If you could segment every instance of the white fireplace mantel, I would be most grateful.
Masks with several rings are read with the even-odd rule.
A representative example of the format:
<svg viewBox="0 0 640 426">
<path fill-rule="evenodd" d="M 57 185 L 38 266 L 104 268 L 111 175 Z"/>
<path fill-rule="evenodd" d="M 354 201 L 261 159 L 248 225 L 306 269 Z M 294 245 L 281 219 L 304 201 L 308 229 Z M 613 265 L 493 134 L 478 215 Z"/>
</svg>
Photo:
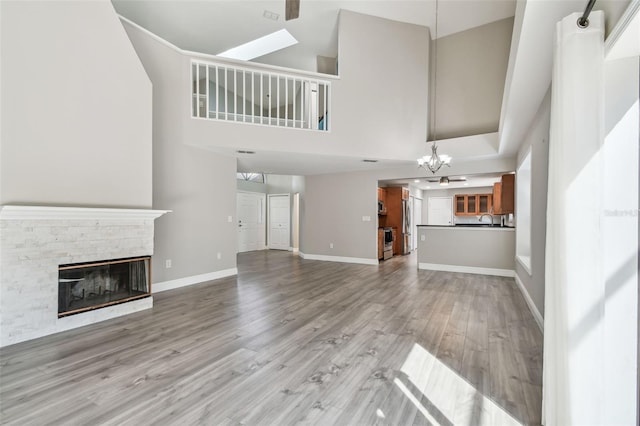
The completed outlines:
<svg viewBox="0 0 640 426">
<path fill-rule="evenodd" d="M 133 219 L 140 220 L 153 220 L 167 213 L 171 212 L 171 210 L 133 209 L 111 208 L 71 207 L 43 206 L 12 205 L 5 205 L 0 207 L 0 220 L 129 220 Z"/>
</svg>

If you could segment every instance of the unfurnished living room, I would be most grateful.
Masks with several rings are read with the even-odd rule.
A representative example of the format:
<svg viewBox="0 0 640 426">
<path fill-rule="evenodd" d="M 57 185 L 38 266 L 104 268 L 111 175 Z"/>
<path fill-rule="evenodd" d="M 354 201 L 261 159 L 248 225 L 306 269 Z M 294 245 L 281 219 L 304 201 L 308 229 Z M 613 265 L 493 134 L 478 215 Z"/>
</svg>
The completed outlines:
<svg viewBox="0 0 640 426">
<path fill-rule="evenodd" d="M 382 0 L 378 1 L 262 0 L 132 0 L 0 1 L 0 425 L 150 424 L 337 425 L 636 425 L 639 418 L 638 258 L 640 235 L 640 0 Z"/>
</svg>

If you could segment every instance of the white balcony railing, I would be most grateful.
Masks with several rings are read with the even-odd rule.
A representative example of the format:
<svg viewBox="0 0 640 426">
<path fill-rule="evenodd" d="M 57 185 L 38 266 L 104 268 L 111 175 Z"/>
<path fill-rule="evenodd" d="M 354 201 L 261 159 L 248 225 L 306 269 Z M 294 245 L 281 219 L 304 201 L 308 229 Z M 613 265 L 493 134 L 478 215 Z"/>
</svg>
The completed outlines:
<svg viewBox="0 0 640 426">
<path fill-rule="evenodd" d="M 329 81 L 294 75 L 247 68 L 220 63 L 192 60 L 192 117 L 281 127 L 325 131 L 330 129 L 330 110 L 331 86 Z"/>
</svg>

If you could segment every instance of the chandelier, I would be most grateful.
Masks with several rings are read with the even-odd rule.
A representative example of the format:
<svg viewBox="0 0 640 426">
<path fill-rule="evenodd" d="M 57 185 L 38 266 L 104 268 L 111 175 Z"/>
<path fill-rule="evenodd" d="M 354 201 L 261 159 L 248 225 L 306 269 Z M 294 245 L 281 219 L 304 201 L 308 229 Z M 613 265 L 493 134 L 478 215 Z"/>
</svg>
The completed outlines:
<svg viewBox="0 0 640 426">
<path fill-rule="evenodd" d="M 433 142 L 431 155 L 426 155 L 422 157 L 417 159 L 418 166 L 423 168 L 427 171 L 431 171 L 434 175 L 443 165 L 449 167 L 450 165 L 451 157 L 445 154 L 438 155 L 437 151 L 437 147 L 435 142 Z"/>
<path fill-rule="evenodd" d="M 418 166 L 434 174 L 444 165 L 450 168 L 451 157 L 445 154 L 438 155 L 436 142 L 437 138 L 436 125 L 436 116 L 437 84 L 437 63 L 438 13 L 438 1 L 436 0 L 435 5 L 435 26 L 434 49 L 434 81 L 433 119 L 433 143 L 431 149 L 431 155 L 426 155 L 417 159 Z"/>
</svg>

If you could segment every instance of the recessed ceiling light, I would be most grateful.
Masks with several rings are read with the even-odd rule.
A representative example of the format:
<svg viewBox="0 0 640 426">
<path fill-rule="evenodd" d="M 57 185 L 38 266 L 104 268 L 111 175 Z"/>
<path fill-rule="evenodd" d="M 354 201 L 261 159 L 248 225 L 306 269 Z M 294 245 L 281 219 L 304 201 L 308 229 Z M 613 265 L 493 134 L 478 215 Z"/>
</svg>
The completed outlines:
<svg viewBox="0 0 640 426">
<path fill-rule="evenodd" d="M 460 176 L 459 179 L 462 180 L 466 180 L 466 177 L 464 176 Z"/>
<path fill-rule="evenodd" d="M 431 187 L 429 186 L 427 186 L 426 189 L 431 189 Z"/>
<path fill-rule="evenodd" d="M 364 161 L 362 162 L 372 163 L 376 163 L 379 161 L 375 159 L 365 159 L 361 161 Z"/>
<path fill-rule="evenodd" d="M 236 152 L 240 154 L 255 154 L 255 151 L 241 150 L 237 150 Z"/>
<path fill-rule="evenodd" d="M 299 43 L 286 29 L 283 29 L 267 35 L 217 54 L 219 57 L 243 60 L 247 61 L 285 48 Z"/>
<path fill-rule="evenodd" d="M 415 179 L 414 182 L 414 183 L 418 183 L 421 181 L 419 179 Z"/>
<path fill-rule="evenodd" d="M 462 185 L 467 186 L 470 184 L 465 182 L 465 183 Z"/>
</svg>

